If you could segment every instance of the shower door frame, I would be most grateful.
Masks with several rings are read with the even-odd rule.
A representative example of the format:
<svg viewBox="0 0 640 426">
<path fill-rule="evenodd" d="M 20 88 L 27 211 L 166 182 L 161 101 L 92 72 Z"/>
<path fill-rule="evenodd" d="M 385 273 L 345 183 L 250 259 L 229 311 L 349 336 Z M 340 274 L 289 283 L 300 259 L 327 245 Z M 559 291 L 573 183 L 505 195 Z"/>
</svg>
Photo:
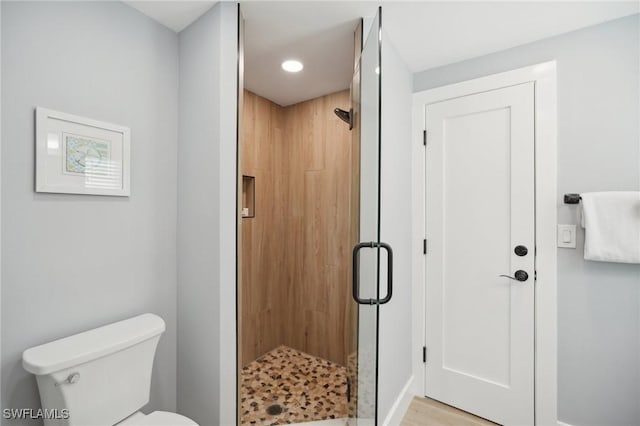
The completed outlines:
<svg viewBox="0 0 640 426">
<path fill-rule="evenodd" d="M 415 93 L 413 97 L 413 107 L 414 161 L 413 166 L 414 199 L 419 200 L 413 211 L 413 227 L 418 234 L 428 238 L 425 234 L 425 145 L 423 145 L 426 105 L 436 102 L 530 82 L 534 82 L 535 150 L 534 158 L 535 168 L 535 237 L 536 251 L 535 268 L 537 275 L 535 285 L 535 336 L 534 409 L 536 425 L 557 424 L 557 259 L 556 232 L 558 199 L 557 192 L 557 117 L 556 60 Z M 416 326 L 413 332 L 414 351 L 421 354 L 425 343 L 425 262 L 425 254 L 415 254 L 413 265 L 413 322 Z M 415 356 L 413 366 L 414 375 L 417 379 L 414 389 L 416 395 L 425 396 L 425 364 L 422 357 Z"/>
<path fill-rule="evenodd" d="M 236 258 L 235 271 L 236 275 L 235 286 L 235 353 L 235 424 L 240 425 L 242 420 L 241 405 L 241 383 L 240 376 L 242 368 L 242 297 L 242 209 L 242 170 L 241 156 L 244 86 L 244 19 L 242 13 L 241 3 L 237 3 L 237 73 L 236 146 L 235 170 L 236 174 L 235 192 L 236 200 L 236 219 L 235 240 Z M 353 304 L 349 311 L 350 330 L 349 345 L 355 347 L 356 355 L 359 351 L 359 329 L 360 325 L 359 316 L 360 305 L 349 297 L 349 303 Z M 356 156 L 356 150 L 352 150 L 352 155 L 358 158 L 351 158 L 351 168 L 357 167 L 357 170 L 350 170 L 350 179 L 351 191 L 355 191 L 360 198 L 361 182 L 360 158 L 361 140 L 358 140 Z M 374 418 L 370 420 L 375 423 L 377 419 L 377 384 L 378 324 L 379 318 L 378 305 L 374 303 L 376 323 L 375 331 L 376 341 L 375 351 L 376 365 L 374 389 L 375 393 Z M 360 43 L 360 50 L 354 60 L 359 62 L 365 39 L 363 19 L 361 19 L 356 31 L 360 37 L 354 40 L 354 48 Z M 360 202 L 358 198 L 358 211 L 353 211 L 353 205 L 350 206 L 351 214 L 358 216 L 355 221 L 356 229 L 351 235 L 354 245 L 359 244 L 360 228 Z M 357 418 L 357 395 L 350 395 L 349 407 L 353 407 Z M 378 173 L 377 192 L 380 197 L 380 157 L 376 166 Z M 380 142 L 380 126 L 378 122 L 378 143 L 377 150 L 379 156 Z M 381 61 L 381 45 L 377 46 L 378 61 Z M 381 89 L 380 77 L 378 77 L 378 97 Z M 379 204 L 378 207 L 378 228 L 377 232 L 379 241 Z M 352 282 L 348 281 L 348 288 L 352 289 Z M 356 362 L 356 381 L 358 376 L 358 367 Z M 381 106 L 378 98 L 378 105 L 379 111 Z M 350 257 L 347 264 L 352 265 Z M 382 302 L 386 303 L 390 296 Z M 380 13 L 381 8 L 375 9 Z M 353 390 L 350 385 L 348 391 Z M 357 137 L 361 139 L 360 132 Z"/>
</svg>

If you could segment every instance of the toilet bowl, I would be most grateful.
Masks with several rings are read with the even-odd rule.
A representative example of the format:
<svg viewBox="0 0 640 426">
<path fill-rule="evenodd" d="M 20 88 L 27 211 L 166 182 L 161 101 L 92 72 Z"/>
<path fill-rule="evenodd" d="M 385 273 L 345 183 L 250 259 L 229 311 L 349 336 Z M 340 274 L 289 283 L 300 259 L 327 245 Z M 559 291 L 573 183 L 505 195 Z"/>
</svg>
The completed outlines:
<svg viewBox="0 0 640 426">
<path fill-rule="evenodd" d="M 36 376 L 43 410 L 66 410 L 69 418 L 45 419 L 44 426 L 198 426 L 194 421 L 179 414 L 161 411 L 144 414 L 139 410 L 149 402 L 152 369 L 155 352 L 161 335 L 165 330 L 165 323 L 158 315 L 144 314 L 25 350 L 23 354 L 23 367 Z"/>
</svg>

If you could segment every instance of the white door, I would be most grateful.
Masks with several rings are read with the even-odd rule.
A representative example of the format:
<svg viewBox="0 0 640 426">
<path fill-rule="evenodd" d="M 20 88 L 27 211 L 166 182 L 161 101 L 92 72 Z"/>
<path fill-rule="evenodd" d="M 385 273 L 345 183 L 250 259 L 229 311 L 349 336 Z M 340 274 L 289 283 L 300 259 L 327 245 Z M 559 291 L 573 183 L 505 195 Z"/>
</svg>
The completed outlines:
<svg viewBox="0 0 640 426">
<path fill-rule="evenodd" d="M 426 392 L 427 396 L 504 425 L 534 425 L 534 144 L 534 84 L 527 83 L 451 99 L 426 106 L 426 125 L 428 140 L 426 151 L 426 229 L 427 244 L 426 265 Z M 520 281 L 499 275 L 519 276 Z"/>
</svg>

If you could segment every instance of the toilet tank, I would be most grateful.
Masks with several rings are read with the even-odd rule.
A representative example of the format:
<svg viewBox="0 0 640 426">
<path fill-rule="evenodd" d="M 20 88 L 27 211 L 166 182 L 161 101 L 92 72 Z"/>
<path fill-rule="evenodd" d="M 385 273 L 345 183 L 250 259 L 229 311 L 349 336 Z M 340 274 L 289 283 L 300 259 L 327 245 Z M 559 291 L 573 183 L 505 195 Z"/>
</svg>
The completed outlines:
<svg viewBox="0 0 640 426">
<path fill-rule="evenodd" d="M 23 354 L 23 367 L 36 376 L 43 409 L 58 419 L 45 419 L 44 426 L 111 426 L 131 415 L 148 403 L 154 354 L 161 335 L 165 329 L 165 323 L 158 315 L 144 314 L 135 317 L 84 332 L 26 350 Z"/>
</svg>

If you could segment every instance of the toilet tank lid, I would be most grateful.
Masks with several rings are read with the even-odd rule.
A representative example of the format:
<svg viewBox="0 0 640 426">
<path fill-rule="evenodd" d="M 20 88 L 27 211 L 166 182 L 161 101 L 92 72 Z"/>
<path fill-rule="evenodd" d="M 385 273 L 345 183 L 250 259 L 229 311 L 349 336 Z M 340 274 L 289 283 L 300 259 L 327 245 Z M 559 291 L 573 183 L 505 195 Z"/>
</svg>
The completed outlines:
<svg viewBox="0 0 640 426">
<path fill-rule="evenodd" d="M 165 331 L 165 323 L 162 318 L 154 314 L 147 313 L 135 317 L 96 328 L 25 350 L 22 356 L 23 367 L 28 371 L 36 375 L 45 375 L 93 360 L 119 351 L 159 335 Z"/>
</svg>

